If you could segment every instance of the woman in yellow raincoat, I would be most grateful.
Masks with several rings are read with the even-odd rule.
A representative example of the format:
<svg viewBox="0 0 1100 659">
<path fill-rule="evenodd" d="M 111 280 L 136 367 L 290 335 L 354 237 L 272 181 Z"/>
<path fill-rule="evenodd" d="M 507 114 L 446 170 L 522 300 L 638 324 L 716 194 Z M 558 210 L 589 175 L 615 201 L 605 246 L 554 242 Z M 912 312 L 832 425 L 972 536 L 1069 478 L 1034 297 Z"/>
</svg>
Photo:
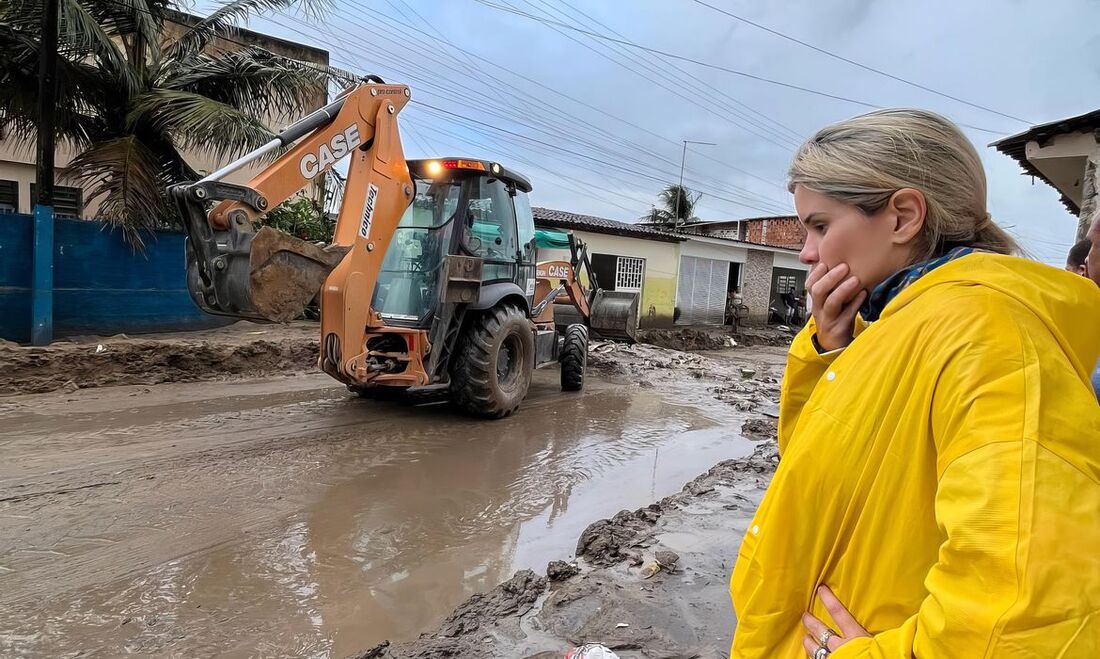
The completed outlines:
<svg viewBox="0 0 1100 659">
<path fill-rule="evenodd" d="M 790 186 L 808 235 L 801 260 L 813 266 L 807 282 L 813 301 L 813 317 L 791 346 L 782 392 L 779 430 L 780 466 L 743 541 L 730 583 L 737 620 L 732 657 L 897 658 L 1100 657 L 1100 410 L 1088 379 L 1100 351 L 1100 288 L 1086 278 L 1010 255 L 1017 247 L 986 213 L 986 181 L 978 153 L 955 126 L 938 115 L 908 109 L 867 114 L 824 129 L 799 149 L 790 170 Z"/>
</svg>

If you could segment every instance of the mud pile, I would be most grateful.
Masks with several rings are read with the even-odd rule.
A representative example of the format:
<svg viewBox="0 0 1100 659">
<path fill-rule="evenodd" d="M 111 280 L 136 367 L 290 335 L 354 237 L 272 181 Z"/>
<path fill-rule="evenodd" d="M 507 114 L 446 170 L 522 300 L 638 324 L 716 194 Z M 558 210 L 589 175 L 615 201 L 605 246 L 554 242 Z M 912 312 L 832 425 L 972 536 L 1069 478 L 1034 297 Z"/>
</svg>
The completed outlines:
<svg viewBox="0 0 1100 659">
<path fill-rule="evenodd" d="M 428 657 L 501 656 L 540 659 L 560 658 L 569 648 L 588 642 L 602 642 L 623 657 L 721 657 L 728 650 L 733 621 L 726 591 L 730 563 L 720 556 L 733 552 L 778 462 L 775 442 L 765 442 L 750 457 L 722 462 L 684 486 L 682 491 L 636 511 L 624 511 L 588 526 L 579 540 L 576 567 L 555 560 L 546 568 L 550 579 L 542 579 L 526 569 L 492 591 L 471 597 L 434 631 L 406 643 L 383 643 L 357 656 L 361 659 L 420 659 Z M 689 535 L 690 543 L 682 544 L 682 537 Z M 562 575 L 563 565 L 572 568 Z"/>
<path fill-rule="evenodd" d="M 233 376 L 263 376 L 291 374 L 315 369 L 319 347 L 315 323 L 302 326 L 267 326 L 239 323 L 231 327 L 201 332 L 159 335 L 133 338 L 122 335 L 107 338 L 89 337 L 56 342 L 47 347 L 24 347 L 9 343 L 0 344 L 0 395 L 35 393 L 112 385 L 149 384 L 221 379 Z"/>
<path fill-rule="evenodd" d="M 734 334 L 731 327 L 719 326 L 693 326 L 689 327 L 647 329 L 639 330 L 637 337 L 639 342 L 669 349 L 684 351 L 698 351 L 721 350 L 737 347 L 768 346 L 788 346 L 793 338 L 792 332 L 769 326 L 763 327 L 742 327 Z"/>
<path fill-rule="evenodd" d="M 735 339 L 729 328 L 723 327 L 684 327 L 671 329 L 651 329 L 639 330 L 637 337 L 639 342 L 675 350 L 687 351 L 720 350 L 735 347 L 736 343 Z"/>
</svg>

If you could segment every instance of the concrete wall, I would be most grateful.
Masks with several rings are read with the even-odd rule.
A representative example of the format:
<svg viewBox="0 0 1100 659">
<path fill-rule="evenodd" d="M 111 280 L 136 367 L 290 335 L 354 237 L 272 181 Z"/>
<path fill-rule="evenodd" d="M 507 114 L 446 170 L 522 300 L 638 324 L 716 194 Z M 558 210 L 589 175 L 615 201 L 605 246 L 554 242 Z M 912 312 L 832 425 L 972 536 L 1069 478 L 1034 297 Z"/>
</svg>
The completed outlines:
<svg viewBox="0 0 1100 659">
<path fill-rule="evenodd" d="M 645 276 L 639 306 L 639 322 L 641 327 L 660 327 L 673 325 L 679 258 L 679 243 L 657 241 L 579 231 L 572 232 L 588 246 L 589 253 L 605 254 L 641 258 L 645 259 Z M 568 261 L 569 255 L 567 250 L 539 250 L 539 261 L 562 259 Z"/>
<path fill-rule="evenodd" d="M 754 323 L 766 324 L 770 295 L 772 271 L 775 253 L 770 251 L 758 250 L 750 250 L 742 273 L 742 296 L 744 304 L 749 308 L 749 321 Z"/>
<path fill-rule="evenodd" d="M 228 324 L 231 319 L 206 314 L 193 304 L 186 287 L 185 272 L 184 236 L 178 232 L 160 231 L 148 240 L 145 254 L 135 254 L 118 232 L 106 231 L 101 223 L 81 220 L 55 220 L 53 316 L 55 337 L 89 334 L 104 335 L 207 328 Z M 15 341 L 29 341 L 31 322 L 32 216 L 16 214 L 0 216 L 0 338 Z"/>
</svg>

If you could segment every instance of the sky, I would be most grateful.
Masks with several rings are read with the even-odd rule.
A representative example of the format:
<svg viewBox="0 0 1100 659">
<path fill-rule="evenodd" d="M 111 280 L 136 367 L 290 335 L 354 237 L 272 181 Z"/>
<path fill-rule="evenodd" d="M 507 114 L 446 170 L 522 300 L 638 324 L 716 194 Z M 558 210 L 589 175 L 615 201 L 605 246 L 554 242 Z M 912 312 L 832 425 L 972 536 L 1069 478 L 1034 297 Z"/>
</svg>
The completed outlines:
<svg viewBox="0 0 1100 659">
<path fill-rule="evenodd" d="M 333 66 L 410 85 L 413 101 L 400 116 L 407 157 L 466 155 L 502 162 L 533 180 L 532 204 L 631 222 L 648 212 L 662 186 L 679 181 L 683 139 L 714 144 L 688 144 L 684 183 L 703 195 L 696 212 L 701 220 L 724 220 L 794 212 L 784 175 L 797 145 L 823 125 L 879 107 L 918 107 L 937 111 L 960 123 L 983 157 L 989 181 L 989 209 L 995 220 L 1015 234 L 1033 257 L 1052 264 L 1063 264 L 1077 225 L 1052 188 L 1023 174 L 1016 163 L 987 144 L 1037 124 L 1100 108 L 1100 58 L 1085 55 L 1100 52 L 1100 3 L 1095 0 L 993 1 L 937 0 L 915 3 L 890 0 L 785 0 L 781 2 L 705 0 L 708 4 L 823 50 L 941 93 L 937 94 L 839 60 L 689 0 L 334 0 L 319 19 L 293 9 L 248 20 L 249 28 L 329 50 Z M 668 53 L 662 56 L 575 30 L 597 34 Z M 810 93 L 718 69 L 722 68 L 819 92 Z"/>
</svg>

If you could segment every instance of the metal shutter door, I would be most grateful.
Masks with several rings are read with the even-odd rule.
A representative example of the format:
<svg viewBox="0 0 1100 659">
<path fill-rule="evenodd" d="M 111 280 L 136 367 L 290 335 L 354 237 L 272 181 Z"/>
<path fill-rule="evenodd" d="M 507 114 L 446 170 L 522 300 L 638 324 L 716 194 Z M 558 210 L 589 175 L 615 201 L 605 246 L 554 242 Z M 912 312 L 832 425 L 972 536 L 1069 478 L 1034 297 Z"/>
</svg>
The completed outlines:
<svg viewBox="0 0 1100 659">
<path fill-rule="evenodd" d="M 678 279 L 677 305 L 680 310 L 679 324 L 691 325 L 694 321 L 694 312 L 692 302 L 694 288 L 696 259 L 692 257 L 682 257 Z"/>
<path fill-rule="evenodd" d="M 682 257 L 679 278 L 678 301 L 681 311 L 680 324 L 700 324 L 721 325 L 724 320 L 729 264 L 725 261 L 696 257 Z"/>
</svg>

